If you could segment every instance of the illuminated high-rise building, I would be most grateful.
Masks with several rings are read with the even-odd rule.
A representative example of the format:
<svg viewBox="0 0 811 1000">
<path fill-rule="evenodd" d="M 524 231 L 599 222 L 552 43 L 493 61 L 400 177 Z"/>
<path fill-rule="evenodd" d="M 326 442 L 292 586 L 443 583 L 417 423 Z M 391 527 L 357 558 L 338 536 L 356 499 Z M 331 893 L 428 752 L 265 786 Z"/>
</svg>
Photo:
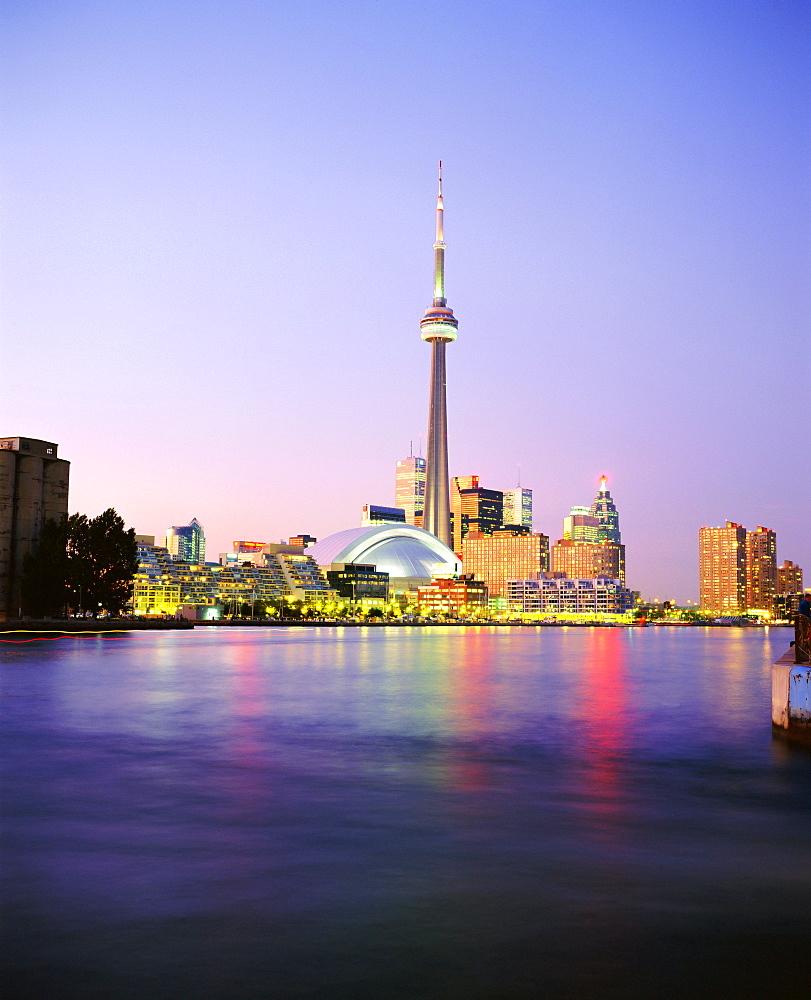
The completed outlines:
<svg viewBox="0 0 811 1000">
<path fill-rule="evenodd" d="M 702 527 L 699 531 L 699 564 L 700 606 L 702 610 L 733 614 L 737 614 L 745 610 L 746 600 L 746 529 L 737 523 L 727 521 L 724 527 Z"/>
<path fill-rule="evenodd" d="M 445 346 L 456 339 L 458 324 L 445 298 L 444 275 L 444 212 L 440 161 L 438 193 L 436 211 L 436 231 L 434 247 L 434 288 L 432 304 L 420 322 L 421 338 L 431 344 L 432 355 L 426 469 L 425 498 L 423 527 L 449 546 L 451 542 L 447 436 L 446 371 Z"/>
<path fill-rule="evenodd" d="M 593 579 L 597 577 L 607 577 L 625 582 L 625 547 L 622 543 L 606 542 L 590 542 L 571 539 L 561 539 L 551 548 L 551 568 L 553 572 L 562 573 L 569 578 Z"/>
<path fill-rule="evenodd" d="M 621 542 L 618 513 L 606 485 L 606 477 L 602 477 L 597 495 L 591 507 L 574 506 L 563 520 L 563 536 L 551 549 L 551 567 L 553 572 L 563 574 L 570 579 L 594 579 L 598 577 L 606 577 L 625 582 L 625 547 Z"/>
<path fill-rule="evenodd" d="M 527 528 L 531 534 L 532 529 L 533 507 L 532 490 L 519 487 L 503 491 L 503 526 L 522 526 Z"/>
<path fill-rule="evenodd" d="M 777 583 L 776 546 L 776 535 L 774 531 L 758 525 L 755 530 L 746 532 L 746 610 L 758 610 L 771 612 L 773 609 Z"/>
<path fill-rule="evenodd" d="M 784 560 L 783 565 L 777 568 L 776 594 L 774 604 L 774 612 L 776 617 L 789 618 L 796 613 L 799 602 L 803 594 L 803 572 L 801 567 L 788 560 Z"/>
<path fill-rule="evenodd" d="M 479 476 L 452 477 L 451 492 L 452 535 L 454 552 L 460 553 L 462 542 L 469 532 L 474 532 L 489 535 L 503 526 L 503 492 L 496 490 L 489 490 L 479 486 Z"/>
<path fill-rule="evenodd" d="M 486 583 L 491 597 L 501 597 L 506 595 L 507 581 L 513 579 L 539 579 L 549 568 L 549 538 L 541 533 L 531 535 L 503 528 L 490 535 L 470 533 L 461 544 L 463 568 L 476 579 Z"/>
<path fill-rule="evenodd" d="M 618 512 L 610 493 L 607 488 L 607 478 L 602 476 L 597 494 L 590 508 L 590 514 L 599 521 L 598 540 L 611 542 L 621 544 L 621 537 Z"/>
<path fill-rule="evenodd" d="M 388 507 L 370 504 L 366 504 L 362 506 L 361 521 L 361 526 L 365 526 L 383 523 L 407 523 L 404 509 L 396 507 Z"/>
<path fill-rule="evenodd" d="M 563 519 L 563 539 L 572 541 L 594 543 L 599 541 L 600 522 L 598 518 L 592 515 L 589 508 L 581 506 L 575 506 L 570 509 L 570 514 Z"/>
<path fill-rule="evenodd" d="M 406 523 L 422 527 L 424 506 L 426 475 L 426 459 L 412 455 L 407 458 L 397 461 L 395 476 L 395 501 L 394 506 L 404 510 Z"/>
<path fill-rule="evenodd" d="M 787 594 L 791 595 L 796 594 L 801 594 L 803 591 L 803 569 L 789 560 L 784 560 L 783 565 L 777 568 L 777 580 L 776 593 L 782 595 Z"/>
<path fill-rule="evenodd" d="M 168 529 L 165 542 L 165 546 L 173 558 L 194 564 L 203 564 L 205 560 L 205 536 L 203 527 L 194 517 L 189 524 L 184 526 L 173 526 Z"/>
</svg>

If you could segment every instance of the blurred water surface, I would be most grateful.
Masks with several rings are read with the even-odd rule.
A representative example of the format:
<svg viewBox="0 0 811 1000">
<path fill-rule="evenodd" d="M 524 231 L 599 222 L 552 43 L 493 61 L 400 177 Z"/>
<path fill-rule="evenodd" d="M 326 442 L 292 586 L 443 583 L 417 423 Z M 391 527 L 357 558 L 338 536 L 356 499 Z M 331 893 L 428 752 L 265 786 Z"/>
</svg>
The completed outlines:
<svg viewBox="0 0 811 1000">
<path fill-rule="evenodd" d="M 1 647 L 3 771 L 3 958 L 7 998 L 436 998 L 808 996 L 811 881 L 811 753 L 773 742 L 770 724 L 770 666 L 790 642 L 787 630 L 448 628 L 199 628 L 191 632 L 130 634 L 118 641 L 80 638 Z"/>
</svg>

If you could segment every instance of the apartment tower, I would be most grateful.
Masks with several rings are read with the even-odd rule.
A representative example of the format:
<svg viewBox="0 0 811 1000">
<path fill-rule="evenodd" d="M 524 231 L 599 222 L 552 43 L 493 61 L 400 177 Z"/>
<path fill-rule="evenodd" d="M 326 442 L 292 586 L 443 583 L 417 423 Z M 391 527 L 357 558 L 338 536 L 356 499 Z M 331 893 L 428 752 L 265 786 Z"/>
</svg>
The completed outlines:
<svg viewBox="0 0 811 1000">
<path fill-rule="evenodd" d="M 727 521 L 724 527 L 702 527 L 699 531 L 699 565 L 700 609 L 729 615 L 738 614 L 746 610 L 746 567 L 747 533 L 745 528 L 734 522 Z"/>
<path fill-rule="evenodd" d="M 746 610 L 761 610 L 772 613 L 777 589 L 776 532 L 758 525 L 754 531 L 746 531 Z"/>
</svg>

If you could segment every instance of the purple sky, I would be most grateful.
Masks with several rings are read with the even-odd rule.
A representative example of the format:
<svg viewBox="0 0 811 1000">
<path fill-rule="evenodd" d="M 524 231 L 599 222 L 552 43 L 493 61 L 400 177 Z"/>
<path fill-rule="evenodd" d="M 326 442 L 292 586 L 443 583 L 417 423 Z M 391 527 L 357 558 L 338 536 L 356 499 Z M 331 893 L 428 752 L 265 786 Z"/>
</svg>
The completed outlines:
<svg viewBox="0 0 811 1000">
<path fill-rule="evenodd" d="M 72 464 L 71 509 L 93 514 L 113 505 L 139 533 L 158 534 L 195 516 L 205 525 L 211 558 L 237 538 L 276 540 L 300 532 L 323 536 L 358 523 L 362 503 L 392 504 L 395 461 L 418 447 L 427 423 L 429 349 L 419 338 L 418 321 L 430 301 L 436 160 L 444 161 L 448 299 L 460 323 L 458 341 L 447 349 L 451 475 L 477 474 L 492 489 L 522 484 L 535 490 L 535 527 L 556 539 L 571 504 L 589 504 L 604 471 L 620 512 L 630 586 L 653 598 L 697 599 L 697 530 L 729 519 L 778 531 L 778 554 L 811 569 L 807 405 L 809 358 L 811 6 L 799 0 L 700 2 L 311 2 L 19 1 L 4 5 L 0 48 L 3 100 L 3 380 L 0 433 L 53 439 Z"/>
</svg>

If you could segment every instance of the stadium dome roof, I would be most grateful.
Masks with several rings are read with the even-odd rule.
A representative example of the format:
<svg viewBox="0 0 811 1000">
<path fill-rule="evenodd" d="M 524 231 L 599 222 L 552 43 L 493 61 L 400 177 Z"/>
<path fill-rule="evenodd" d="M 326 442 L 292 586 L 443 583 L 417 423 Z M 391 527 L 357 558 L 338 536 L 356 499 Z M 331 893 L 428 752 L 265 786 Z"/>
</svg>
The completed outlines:
<svg viewBox="0 0 811 1000">
<path fill-rule="evenodd" d="M 307 548 L 305 553 L 323 567 L 335 563 L 351 563 L 374 564 L 378 571 L 388 572 L 391 578 L 429 578 L 435 574 L 451 574 L 461 572 L 462 566 L 453 551 L 427 530 L 410 525 L 398 523 L 385 523 L 340 531 Z"/>
</svg>

